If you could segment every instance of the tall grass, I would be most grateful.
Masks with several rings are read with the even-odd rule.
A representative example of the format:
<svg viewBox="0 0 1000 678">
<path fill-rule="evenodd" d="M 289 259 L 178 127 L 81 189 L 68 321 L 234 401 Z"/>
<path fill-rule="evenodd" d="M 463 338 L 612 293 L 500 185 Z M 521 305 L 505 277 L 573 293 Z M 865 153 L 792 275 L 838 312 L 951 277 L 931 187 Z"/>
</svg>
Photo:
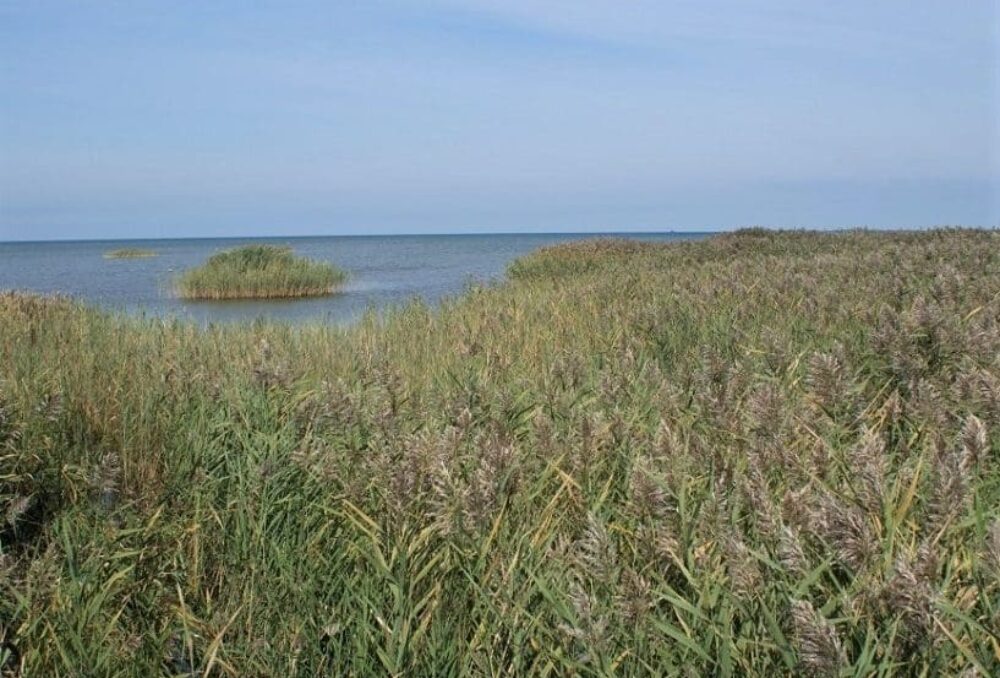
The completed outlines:
<svg viewBox="0 0 1000 678">
<path fill-rule="evenodd" d="M 13 675 L 796 675 L 997 675 L 1000 659 L 1000 233 L 951 230 L 916 234 L 742 233 L 671 245 L 596 242 L 544 250 L 513 265 L 509 283 L 471 290 L 434 311 L 418 303 L 347 329 L 269 324 L 197 328 L 182 322 L 117 318 L 60 299 L 0 295 L 0 662 Z"/>
<path fill-rule="evenodd" d="M 283 298 L 325 295 L 333 292 L 345 279 L 345 274 L 329 263 L 310 260 L 295 256 L 290 248 L 267 245 L 250 245 L 221 252 L 210 257 L 204 265 L 185 272 L 178 278 L 176 285 L 180 296 L 193 299 Z"/>
<path fill-rule="evenodd" d="M 155 257 L 158 253 L 154 250 L 139 248 L 120 248 L 104 252 L 104 258 L 115 259 L 142 258 Z"/>
</svg>

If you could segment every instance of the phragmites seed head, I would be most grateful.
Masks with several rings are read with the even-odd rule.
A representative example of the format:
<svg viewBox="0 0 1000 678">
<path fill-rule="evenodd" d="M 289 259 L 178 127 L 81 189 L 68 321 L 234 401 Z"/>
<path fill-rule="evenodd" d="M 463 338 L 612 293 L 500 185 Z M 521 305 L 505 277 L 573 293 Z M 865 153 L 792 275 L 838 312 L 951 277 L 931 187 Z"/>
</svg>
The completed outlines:
<svg viewBox="0 0 1000 678">
<path fill-rule="evenodd" d="M 779 561 L 789 573 L 797 577 L 805 575 L 808 570 L 808 563 L 798 531 L 794 527 L 781 526 L 778 550 Z"/>
<path fill-rule="evenodd" d="M 6 523 L 10 526 L 16 529 L 26 514 L 30 511 L 34 504 L 34 498 L 31 494 L 24 496 L 18 496 L 9 502 L 5 514 Z"/>
<path fill-rule="evenodd" d="M 741 489 L 760 532 L 765 538 L 772 539 L 777 538 L 779 530 L 780 518 L 779 512 L 771 497 L 770 487 L 761 468 L 760 456 L 754 453 L 750 458 L 750 464 L 745 475 L 742 479 Z"/>
<path fill-rule="evenodd" d="M 817 507 L 811 511 L 810 528 L 814 533 L 819 535 L 832 547 L 842 563 L 857 573 L 863 570 L 877 552 L 879 546 L 872 523 L 868 515 L 858 507 L 844 503 L 826 494 L 820 499 Z"/>
<path fill-rule="evenodd" d="M 461 501 L 463 508 L 463 517 L 469 530 L 485 527 L 491 521 L 507 495 L 516 491 L 519 481 L 516 450 L 512 443 L 496 435 L 491 435 L 479 442 L 480 457 L 479 462 L 468 483 L 461 492 Z"/>
<path fill-rule="evenodd" d="M 263 388 L 268 390 L 280 388 L 287 388 L 291 382 L 291 375 L 286 365 L 275 361 L 270 344 L 266 338 L 262 338 L 258 346 L 258 359 L 252 370 L 253 379 Z"/>
<path fill-rule="evenodd" d="M 977 386 L 977 397 L 992 414 L 994 422 L 1000 419 L 1000 376 L 995 375 L 985 369 L 978 373 Z"/>
<path fill-rule="evenodd" d="M 933 599 L 934 595 L 931 583 L 926 577 L 929 567 L 927 563 L 918 563 L 918 557 L 901 555 L 895 561 L 892 575 L 886 583 L 882 594 L 888 610 L 892 613 L 900 615 L 907 635 L 907 640 L 914 643 L 919 642 L 931 631 L 933 620 Z"/>
<path fill-rule="evenodd" d="M 986 428 L 980 419 L 974 415 L 970 415 L 966 420 L 961 433 L 961 441 L 964 455 L 968 457 L 970 465 L 974 466 L 984 459 L 987 451 L 987 433 Z"/>
<path fill-rule="evenodd" d="M 928 584 L 928 586 L 937 579 L 937 571 L 940 564 L 940 553 L 930 541 L 925 540 L 919 545 L 914 558 L 914 571 L 919 580 Z"/>
<path fill-rule="evenodd" d="M 722 543 L 727 571 L 732 588 L 739 595 L 746 598 L 752 597 L 756 592 L 762 581 L 761 573 L 756 559 L 740 535 L 734 532 L 726 537 Z"/>
<path fill-rule="evenodd" d="M 928 508 L 928 528 L 932 531 L 938 531 L 945 528 L 950 521 L 964 512 L 970 500 L 971 460 L 968 450 L 964 445 L 946 445 L 942 442 L 937 448 L 934 461 L 934 482 Z"/>
<path fill-rule="evenodd" d="M 112 509 L 118 501 L 121 471 L 121 464 L 118 455 L 112 451 L 104 454 L 99 462 L 94 468 L 91 479 L 92 487 L 98 496 L 98 500 L 102 508 L 106 510 Z"/>
<path fill-rule="evenodd" d="M 800 664 L 809 675 L 818 676 L 836 676 L 849 662 L 835 627 L 806 600 L 797 600 L 792 603 L 791 609 L 794 633 Z"/>
<path fill-rule="evenodd" d="M 607 642 L 606 633 L 608 625 L 608 619 L 596 611 L 597 603 L 578 580 L 570 583 L 569 600 L 574 612 L 575 624 L 562 623 L 557 626 L 564 634 L 570 638 L 578 641 L 588 648 L 592 648 L 601 651 Z M 594 659 L 586 651 L 577 658 L 583 663 L 589 663 Z"/>
<path fill-rule="evenodd" d="M 14 440 L 14 434 L 15 430 L 14 423 L 14 418 L 11 406 L 7 402 L 4 397 L 2 392 L 0 392 L 0 445 L 4 445 Z"/>
<path fill-rule="evenodd" d="M 653 537 L 653 542 L 654 552 L 658 558 L 665 567 L 672 567 L 679 562 L 683 562 L 683 550 L 679 539 L 677 533 L 673 527 L 666 523 L 662 523 L 656 527 Z"/>
<path fill-rule="evenodd" d="M 878 432 L 873 429 L 867 429 L 861 440 L 855 447 L 852 454 L 853 469 L 857 475 L 856 493 L 863 506 L 870 512 L 874 514 L 880 514 L 884 495 L 886 466 L 885 451 L 885 444 Z"/>
<path fill-rule="evenodd" d="M 581 537 L 577 540 L 575 550 L 578 567 L 590 577 L 606 583 L 613 580 L 617 562 L 617 551 L 603 523 L 592 513 L 587 514 L 587 524 Z"/>
<path fill-rule="evenodd" d="M 676 433 L 666 420 L 661 420 L 657 429 L 654 439 L 654 447 L 658 456 L 669 459 L 681 451 L 681 445 Z"/>
<path fill-rule="evenodd" d="M 813 526 L 816 512 L 812 504 L 815 500 L 810 485 L 804 485 L 797 490 L 787 489 L 781 501 L 781 513 L 784 521 L 791 526 L 799 530 L 810 530 Z"/>
<path fill-rule="evenodd" d="M 49 422 L 53 422 L 57 421 L 65 410 L 64 398 L 61 392 L 53 391 L 45 394 L 38 403 L 36 407 L 36 414 Z"/>
<path fill-rule="evenodd" d="M 653 605 L 653 600 L 651 595 L 652 587 L 650 581 L 630 568 L 627 568 L 623 573 L 618 592 L 615 597 L 615 601 L 622 617 L 627 623 L 636 623 L 642 620 Z"/>
<path fill-rule="evenodd" d="M 455 425 L 459 431 L 465 432 L 471 428 L 474 420 L 471 410 L 467 407 L 462 407 L 455 419 Z"/>
<path fill-rule="evenodd" d="M 667 500 L 667 495 L 661 484 L 654 478 L 649 470 L 651 464 L 649 460 L 640 460 L 633 468 L 630 480 L 633 504 L 641 516 L 650 517 L 662 517 L 668 511 Z"/>
<path fill-rule="evenodd" d="M 903 413 L 903 400 L 900 395 L 898 390 L 894 390 L 886 399 L 881 409 L 882 418 L 887 426 L 897 425 Z"/>
<path fill-rule="evenodd" d="M 780 431 L 782 419 L 783 397 L 779 388 L 774 382 L 764 382 L 756 387 L 752 392 L 747 403 L 747 411 L 750 429 L 759 436 L 766 438 L 776 439 Z"/>
<path fill-rule="evenodd" d="M 818 407 L 829 413 L 845 402 L 849 385 L 845 372 L 844 362 L 841 357 L 842 347 L 838 346 L 833 353 L 815 353 L 809 358 L 806 384 L 813 401 Z"/>
<path fill-rule="evenodd" d="M 994 519 L 987 531 L 983 555 L 983 559 L 988 567 L 992 569 L 994 576 L 1000 578 L 1000 519 Z"/>
</svg>

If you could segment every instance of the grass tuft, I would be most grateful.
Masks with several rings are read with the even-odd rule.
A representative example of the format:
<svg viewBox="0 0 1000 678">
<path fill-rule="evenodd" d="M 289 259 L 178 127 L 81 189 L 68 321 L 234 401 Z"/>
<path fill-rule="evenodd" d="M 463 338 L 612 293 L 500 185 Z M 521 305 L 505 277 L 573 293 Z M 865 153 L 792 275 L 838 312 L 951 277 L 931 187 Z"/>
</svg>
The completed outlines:
<svg viewBox="0 0 1000 678">
<path fill-rule="evenodd" d="M 105 252 L 103 256 L 109 259 L 145 258 L 158 256 L 157 251 L 140 248 L 120 248 Z"/>
<path fill-rule="evenodd" d="M 344 273 L 329 263 L 316 261 L 295 256 L 290 248 L 267 245 L 250 245 L 214 254 L 204 265 L 185 272 L 177 279 L 176 287 L 180 297 L 194 299 L 288 298 L 325 295 L 333 293 L 346 277 Z"/>
</svg>

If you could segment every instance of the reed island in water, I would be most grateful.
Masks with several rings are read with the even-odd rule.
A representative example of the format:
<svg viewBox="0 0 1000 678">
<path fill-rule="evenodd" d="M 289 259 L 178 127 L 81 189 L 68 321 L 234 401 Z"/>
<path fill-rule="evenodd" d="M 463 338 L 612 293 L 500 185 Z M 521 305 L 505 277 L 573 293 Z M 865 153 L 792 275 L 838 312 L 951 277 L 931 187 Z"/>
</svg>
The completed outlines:
<svg viewBox="0 0 1000 678">
<path fill-rule="evenodd" d="M 291 248 L 271 245 L 247 245 L 218 253 L 209 258 L 206 263 L 183 273 L 177 281 L 176 287 L 181 297 L 189 299 L 248 299 L 305 297 L 332 294 L 346 277 L 345 273 L 328 262 L 315 261 L 293 255 Z"/>
</svg>

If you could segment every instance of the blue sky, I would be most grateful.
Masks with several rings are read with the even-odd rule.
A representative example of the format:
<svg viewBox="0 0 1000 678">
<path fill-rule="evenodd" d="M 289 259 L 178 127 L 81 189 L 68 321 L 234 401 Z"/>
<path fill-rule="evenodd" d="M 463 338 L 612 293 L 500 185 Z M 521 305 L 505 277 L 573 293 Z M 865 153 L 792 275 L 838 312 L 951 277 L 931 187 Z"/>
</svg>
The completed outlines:
<svg viewBox="0 0 1000 678">
<path fill-rule="evenodd" d="M 755 224 L 825 228 L 859 225 L 892 228 L 946 224 L 995 225 L 1000 221 L 1000 102 L 998 98 L 1000 23 L 994 1 L 884 0 L 878 2 L 591 0 L 406 0 L 246 2 L 0 0 L 0 239 L 449 232 L 635 230 L 717 230 Z"/>
</svg>

